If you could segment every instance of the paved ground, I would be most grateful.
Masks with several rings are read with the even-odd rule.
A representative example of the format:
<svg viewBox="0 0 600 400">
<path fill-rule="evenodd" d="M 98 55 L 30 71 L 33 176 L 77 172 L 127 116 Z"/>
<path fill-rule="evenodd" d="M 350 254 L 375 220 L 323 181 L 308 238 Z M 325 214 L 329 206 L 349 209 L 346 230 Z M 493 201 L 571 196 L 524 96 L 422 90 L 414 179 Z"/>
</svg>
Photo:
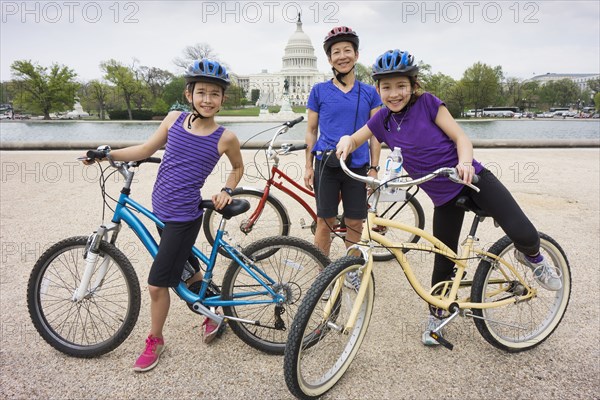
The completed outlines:
<svg viewBox="0 0 600 400">
<path fill-rule="evenodd" d="M 376 267 L 377 296 L 371 326 L 361 351 L 346 375 L 325 399 L 340 399 L 539 398 L 597 398 L 600 387 L 599 208 L 599 149 L 476 149 L 476 156 L 498 175 L 514 194 L 538 228 L 554 237 L 567 252 L 572 269 L 573 291 L 567 313 L 561 325 L 549 340 L 532 351 L 510 355 L 495 349 L 482 339 L 470 320 L 461 319 L 450 327 L 449 338 L 455 345 L 455 351 L 425 348 L 419 343 L 425 307 L 406 283 L 397 264 L 391 261 Z M 62 238 L 90 233 L 101 221 L 101 206 L 95 168 L 85 169 L 74 161 L 79 151 L 0 152 L 1 174 L 0 355 L 0 398 L 84 399 L 95 398 L 140 399 L 146 398 L 291 399 L 283 380 L 282 357 L 264 355 L 241 342 L 231 331 L 210 345 L 201 343 L 199 329 L 200 319 L 178 300 L 174 300 L 165 332 L 168 347 L 158 367 L 150 374 L 134 374 L 130 369 L 148 331 L 148 301 L 145 292 L 139 321 L 131 336 L 115 351 L 98 359 L 84 360 L 68 357 L 54 350 L 40 338 L 30 322 L 26 307 L 26 284 L 32 266 L 46 247 Z M 149 258 L 125 229 L 119 243 L 132 261 L 143 283 L 147 275 Z M 141 169 L 134 190 L 135 198 L 148 204 L 156 167 L 147 165 Z M 286 158 L 285 169 L 300 181 L 303 162 L 302 157 Z M 224 162 L 207 184 L 206 194 L 218 190 L 224 182 Z M 481 242 L 491 243 L 502 234 L 488 223 L 481 231 Z M 428 282 L 431 260 L 424 258 L 415 264 L 422 266 L 421 277 Z M 288 206 L 294 222 L 305 216 L 284 197 L 278 195 Z M 428 222 L 431 218 L 431 203 L 420 193 L 420 201 L 425 205 Z M 309 237 L 307 231 L 294 230 L 293 235 Z M 248 166 L 253 153 L 243 153 Z M 261 186 L 256 180 L 250 179 L 246 185 Z"/>
</svg>

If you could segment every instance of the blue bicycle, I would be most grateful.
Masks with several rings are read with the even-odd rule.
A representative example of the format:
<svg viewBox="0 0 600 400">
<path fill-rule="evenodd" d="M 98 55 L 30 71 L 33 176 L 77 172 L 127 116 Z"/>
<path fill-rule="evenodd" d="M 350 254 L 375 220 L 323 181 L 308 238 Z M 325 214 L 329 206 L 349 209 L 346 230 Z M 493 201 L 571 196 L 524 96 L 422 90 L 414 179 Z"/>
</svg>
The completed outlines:
<svg viewBox="0 0 600 400">
<path fill-rule="evenodd" d="M 129 226 L 153 257 L 157 255 L 158 245 L 138 215 L 144 216 L 161 229 L 164 225 L 154 214 L 130 197 L 135 168 L 146 162 L 161 163 L 157 157 L 135 162 L 115 162 L 109 159 L 110 165 L 126 179 L 110 222 L 102 225 L 92 235 L 71 237 L 54 244 L 37 261 L 31 273 L 27 291 L 28 309 L 34 325 L 45 341 L 61 352 L 78 357 L 94 357 L 110 352 L 126 340 L 137 322 L 141 299 L 139 282 L 133 266 L 116 244 L 117 238 L 123 222 Z M 317 276 L 330 262 L 313 244 L 297 238 L 287 237 L 264 238 L 248 246 L 243 250 L 222 240 L 223 232 L 228 219 L 248 210 L 250 204 L 244 200 L 236 200 L 219 212 L 222 217 L 210 255 L 206 255 L 194 246 L 193 253 L 205 267 L 203 280 L 188 287 L 184 280 L 194 272 L 188 262 L 180 283 L 173 290 L 196 313 L 207 317 L 218 323 L 220 329 L 227 323 L 242 340 L 252 347 L 271 354 L 283 354 L 287 340 L 288 331 L 303 297 Z M 219 249 L 226 252 L 232 260 L 224 275 L 221 288 L 212 281 Z M 88 159 L 105 159 L 110 149 L 106 146 L 87 153 Z M 105 186 L 108 167 L 101 170 L 100 182 L 105 208 L 108 204 Z M 215 209 L 211 201 L 202 201 L 202 208 Z M 222 307 L 224 316 L 215 312 L 217 307 Z"/>
</svg>

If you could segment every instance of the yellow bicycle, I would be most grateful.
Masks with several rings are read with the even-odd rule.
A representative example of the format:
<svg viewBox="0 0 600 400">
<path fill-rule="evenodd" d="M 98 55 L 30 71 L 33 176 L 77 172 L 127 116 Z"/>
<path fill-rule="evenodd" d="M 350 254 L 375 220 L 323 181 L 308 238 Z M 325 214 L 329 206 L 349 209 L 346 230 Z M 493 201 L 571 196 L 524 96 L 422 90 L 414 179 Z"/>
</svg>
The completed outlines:
<svg viewBox="0 0 600 400">
<path fill-rule="evenodd" d="M 284 372 L 288 389 L 298 398 L 310 399 L 319 397 L 332 388 L 344 374 L 358 352 L 369 325 L 375 296 L 372 249 L 377 245 L 384 246 L 392 252 L 402 268 L 410 284 L 419 296 L 429 304 L 432 314 L 444 319 L 440 326 L 429 334 L 449 350 L 454 347 L 441 333 L 443 328 L 458 316 L 473 318 L 475 325 L 483 337 L 494 346 L 509 352 L 519 352 L 533 348 L 548 338 L 560 323 L 568 305 L 571 289 L 570 267 L 566 255 L 557 242 L 546 234 L 540 233 L 541 252 L 561 279 L 562 287 L 557 291 L 549 291 L 539 286 L 531 269 L 516 260 L 513 242 L 505 235 L 487 250 L 478 247 L 476 233 L 479 225 L 488 215 L 471 203 L 467 197 L 459 197 L 459 205 L 475 214 L 469 233 L 457 254 L 432 235 L 416 227 L 377 217 L 378 189 L 385 183 L 374 178 L 358 176 L 347 169 L 342 160 L 342 168 L 346 174 L 369 185 L 375 191 L 360 243 L 348 249 L 347 255 L 330 264 L 311 286 L 297 313 L 289 333 L 285 351 Z M 423 251 L 442 255 L 455 262 L 455 277 L 451 280 L 438 283 L 428 291 L 420 283 L 407 258 L 406 250 Z M 463 184 L 454 168 L 441 168 L 419 179 L 387 183 L 388 187 L 401 188 L 419 184 L 444 175 L 455 182 Z M 421 243 L 394 243 L 373 228 L 382 226 L 408 232 L 422 238 Z M 355 272 L 360 280 L 359 290 L 343 283 L 348 272 Z M 468 261 L 480 260 L 472 280 L 464 279 Z M 468 185 L 475 190 L 479 190 L 476 186 Z"/>
</svg>

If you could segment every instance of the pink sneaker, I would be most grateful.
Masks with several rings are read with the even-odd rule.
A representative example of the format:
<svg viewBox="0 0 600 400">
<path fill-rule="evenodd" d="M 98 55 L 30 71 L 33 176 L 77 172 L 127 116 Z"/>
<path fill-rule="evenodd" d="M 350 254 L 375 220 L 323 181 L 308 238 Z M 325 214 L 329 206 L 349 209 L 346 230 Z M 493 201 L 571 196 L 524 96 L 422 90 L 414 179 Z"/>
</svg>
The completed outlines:
<svg viewBox="0 0 600 400">
<path fill-rule="evenodd" d="M 161 354 L 164 348 L 164 342 L 163 338 L 160 338 L 149 335 L 146 341 L 146 346 L 144 351 L 138 358 L 133 367 L 133 370 L 137 372 L 143 372 L 148 371 L 154 368 L 158 363 Z"/>
<path fill-rule="evenodd" d="M 202 331 L 203 339 L 204 343 L 209 343 L 217 336 L 218 332 L 218 324 L 211 319 L 207 317 L 206 317 L 202 324 L 203 328 L 203 333 Z"/>
</svg>

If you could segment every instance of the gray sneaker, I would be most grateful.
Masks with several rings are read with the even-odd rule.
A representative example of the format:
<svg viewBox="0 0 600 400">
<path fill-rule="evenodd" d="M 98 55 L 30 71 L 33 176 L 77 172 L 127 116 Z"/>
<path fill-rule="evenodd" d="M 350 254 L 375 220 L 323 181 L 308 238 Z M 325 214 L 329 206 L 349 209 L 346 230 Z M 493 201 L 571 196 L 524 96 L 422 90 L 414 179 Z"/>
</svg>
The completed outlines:
<svg viewBox="0 0 600 400">
<path fill-rule="evenodd" d="M 544 288 L 551 291 L 559 291 L 562 287 L 562 281 L 558 270 L 547 262 L 541 254 L 535 257 L 530 257 L 515 249 L 515 258 L 522 264 L 530 268 L 533 272 L 534 277 L 539 284 Z"/>
<path fill-rule="evenodd" d="M 360 288 L 360 283 L 361 285 L 360 279 L 357 272 L 353 271 L 347 273 L 344 282 L 344 286 L 349 287 L 347 288 L 354 289 L 357 293 Z"/>
<path fill-rule="evenodd" d="M 436 330 L 443 321 L 443 319 L 439 319 L 432 315 L 428 315 L 427 326 L 425 330 L 422 335 L 422 343 L 426 346 L 435 346 L 440 345 L 438 341 L 434 339 L 429 335 L 431 331 Z M 443 336 L 443 331 L 438 333 Z"/>
</svg>

